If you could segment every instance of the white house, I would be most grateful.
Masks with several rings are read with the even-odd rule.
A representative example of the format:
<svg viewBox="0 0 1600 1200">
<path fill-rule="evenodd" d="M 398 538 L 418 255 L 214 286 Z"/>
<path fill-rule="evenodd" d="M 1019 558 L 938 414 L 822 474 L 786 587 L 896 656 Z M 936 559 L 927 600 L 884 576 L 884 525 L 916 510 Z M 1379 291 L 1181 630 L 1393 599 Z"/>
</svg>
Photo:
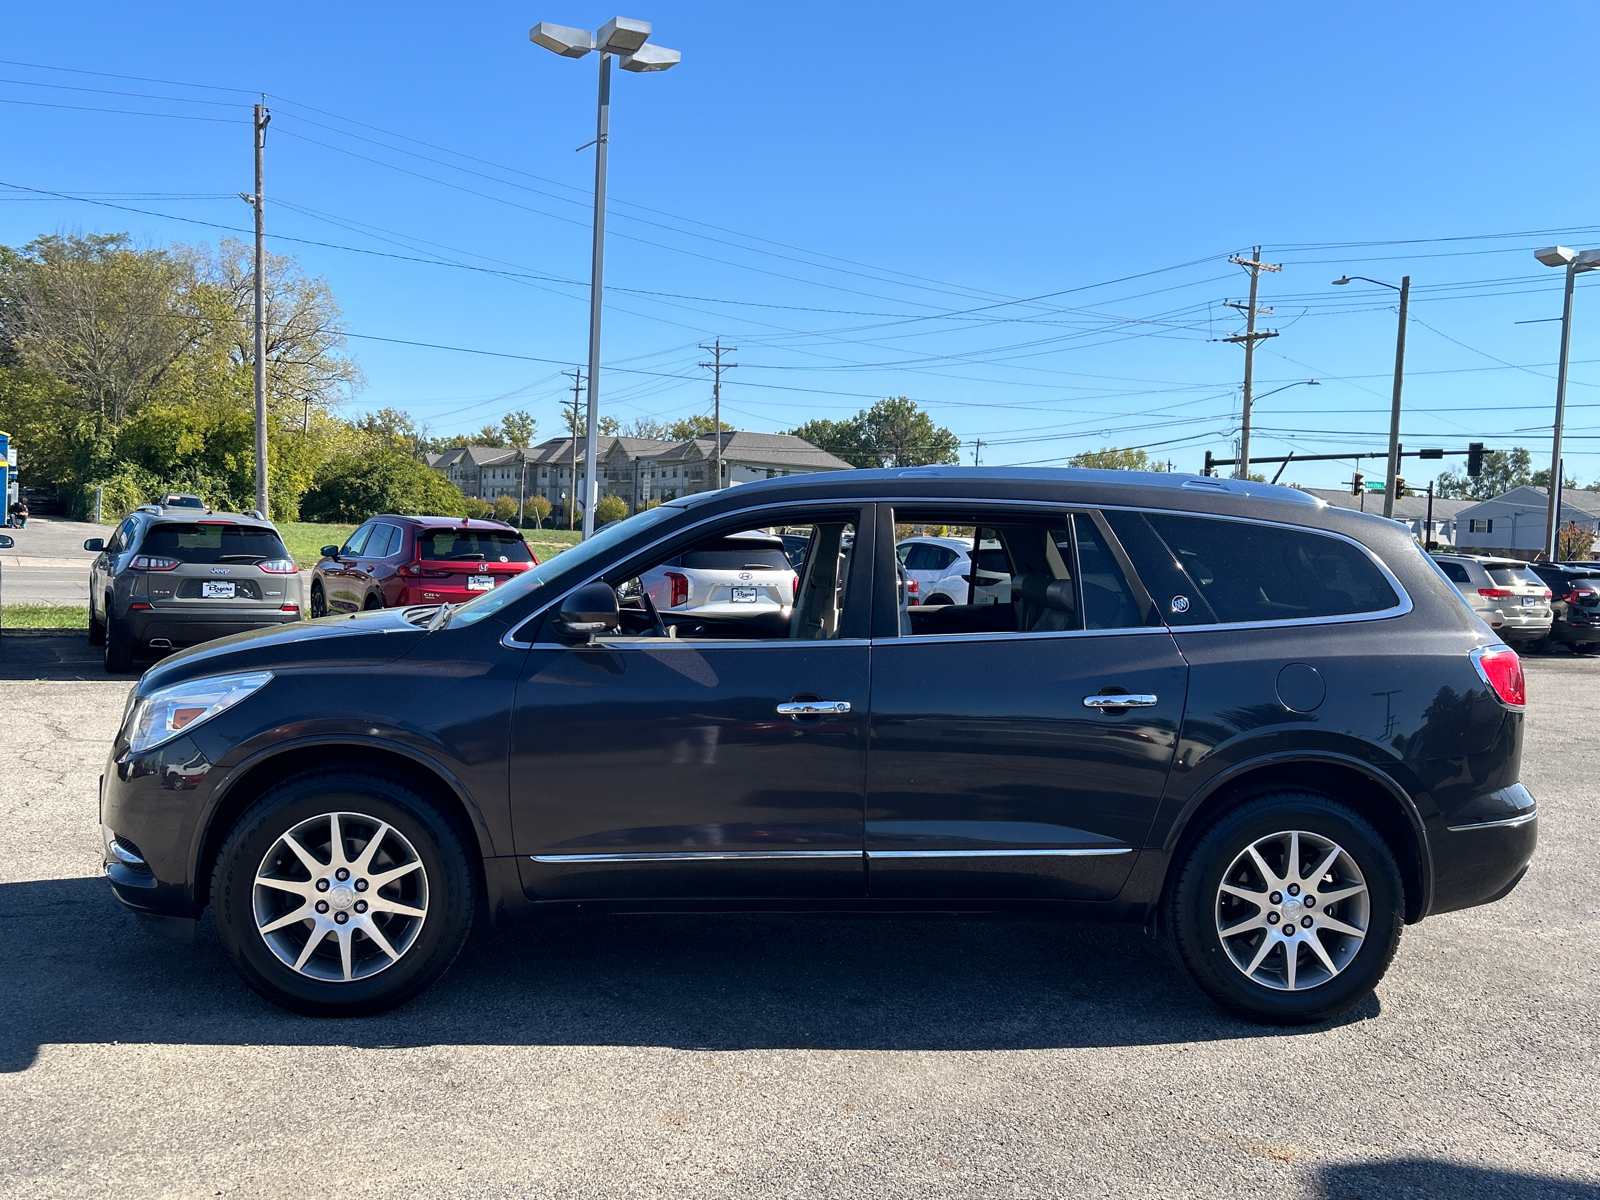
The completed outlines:
<svg viewBox="0 0 1600 1200">
<path fill-rule="evenodd" d="M 1457 544 L 1464 548 L 1510 552 L 1531 557 L 1545 547 L 1549 501 L 1548 489 L 1526 485 L 1469 506 L 1457 514 Z M 1600 493 L 1570 488 L 1562 491 L 1559 521 L 1562 528 L 1572 521 L 1583 529 L 1593 532 L 1600 528 Z"/>
</svg>

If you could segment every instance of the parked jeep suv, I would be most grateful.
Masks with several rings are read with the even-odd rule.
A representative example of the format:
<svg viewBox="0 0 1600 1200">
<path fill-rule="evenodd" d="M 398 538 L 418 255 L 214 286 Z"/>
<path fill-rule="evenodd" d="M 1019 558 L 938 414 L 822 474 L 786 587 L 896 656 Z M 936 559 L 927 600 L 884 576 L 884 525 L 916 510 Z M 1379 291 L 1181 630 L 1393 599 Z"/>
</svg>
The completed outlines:
<svg viewBox="0 0 1600 1200">
<path fill-rule="evenodd" d="M 440 976 L 461 948 L 481 902 L 496 917 L 558 910 L 1030 911 L 1147 925 L 1170 938 L 1201 990 L 1237 1014 L 1281 1024 L 1325 1020 L 1359 1002 L 1380 982 L 1406 923 L 1498 899 L 1517 885 L 1536 846 L 1536 803 L 1519 779 L 1525 689 L 1519 660 L 1461 601 L 1433 563 L 1395 523 L 1330 507 L 1304 492 L 1241 481 L 1114 471 L 915 468 L 801 475 L 678 499 L 609 526 L 584 543 L 463 604 L 363 612 L 206 645 L 159 663 L 140 681 L 108 757 L 102 806 L 107 869 L 115 894 L 159 928 L 185 937 L 209 905 L 218 937 L 247 983 L 275 1002 L 307 1013 L 364 1014 L 405 1001 Z M 668 622 L 638 582 L 661 565 L 754 528 L 807 536 L 803 569 L 785 620 L 759 605 L 731 605 L 691 627 Z M 906 523 L 970 528 L 1005 554 L 1011 602 L 910 607 L 897 583 L 895 528 Z"/>
<path fill-rule="evenodd" d="M 84 542 L 85 549 L 98 554 L 90 568 L 88 640 L 103 645 L 106 670 L 115 674 L 130 670 L 134 651 L 187 646 L 232 634 L 298 621 L 302 613 L 298 571 L 273 524 L 253 514 L 213 513 L 186 507 L 145 506 L 123 519 L 110 539 L 93 538 Z"/>
</svg>

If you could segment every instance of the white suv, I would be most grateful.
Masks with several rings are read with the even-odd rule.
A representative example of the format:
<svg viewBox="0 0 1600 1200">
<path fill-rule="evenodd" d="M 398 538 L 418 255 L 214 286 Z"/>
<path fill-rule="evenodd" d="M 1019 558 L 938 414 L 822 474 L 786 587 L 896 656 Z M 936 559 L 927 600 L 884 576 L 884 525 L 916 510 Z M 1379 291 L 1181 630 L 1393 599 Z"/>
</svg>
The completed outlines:
<svg viewBox="0 0 1600 1200">
<path fill-rule="evenodd" d="M 938 536 L 915 536 L 897 542 L 896 551 L 908 580 L 916 585 L 911 590 L 910 603 L 923 606 L 969 603 L 972 540 Z M 1010 603 L 1010 571 L 1004 550 L 997 540 L 985 539 L 980 546 L 977 575 L 978 584 L 973 602 L 981 604 Z"/>
<path fill-rule="evenodd" d="M 698 546 L 639 575 L 639 586 L 670 625 L 680 623 L 673 618 L 688 616 L 705 619 L 726 616 L 745 621 L 767 609 L 775 616 L 782 610 L 786 616 L 794 603 L 798 576 L 791 564 L 781 537 L 757 531 L 734 534 Z"/>
<path fill-rule="evenodd" d="M 1506 642 L 1526 645 L 1548 637 L 1552 624 L 1551 591 L 1524 561 L 1463 555 L 1435 555 L 1435 560 L 1457 589 Z M 1485 604 L 1493 605 L 1503 619 L 1498 626 L 1482 609 Z"/>
</svg>

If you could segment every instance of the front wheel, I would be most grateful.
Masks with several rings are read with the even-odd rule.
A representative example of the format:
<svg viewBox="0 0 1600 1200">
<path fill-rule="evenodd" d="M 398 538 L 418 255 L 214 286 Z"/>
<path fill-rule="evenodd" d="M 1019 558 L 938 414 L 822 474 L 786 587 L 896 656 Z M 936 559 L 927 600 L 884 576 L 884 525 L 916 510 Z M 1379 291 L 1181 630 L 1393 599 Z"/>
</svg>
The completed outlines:
<svg viewBox="0 0 1600 1200">
<path fill-rule="evenodd" d="M 1167 920 L 1178 954 L 1201 989 L 1218 1004 L 1254 1022 L 1290 1025 L 1324 1021 L 1345 1012 L 1371 993 L 1383 976 L 1397 948 L 1403 921 L 1403 890 L 1394 857 L 1377 831 L 1354 811 L 1326 797 L 1305 791 L 1266 795 L 1225 813 L 1197 841 L 1183 862 L 1169 894 Z"/>
<path fill-rule="evenodd" d="M 403 1004 L 434 982 L 458 955 L 470 929 L 475 902 L 475 881 L 460 839 L 434 804 L 397 780 L 365 771 L 332 769 L 305 773 L 276 786 L 243 815 L 228 836 L 215 866 L 211 892 L 213 919 L 221 941 L 246 983 L 274 1004 L 310 1015 L 367 1015 Z"/>
</svg>

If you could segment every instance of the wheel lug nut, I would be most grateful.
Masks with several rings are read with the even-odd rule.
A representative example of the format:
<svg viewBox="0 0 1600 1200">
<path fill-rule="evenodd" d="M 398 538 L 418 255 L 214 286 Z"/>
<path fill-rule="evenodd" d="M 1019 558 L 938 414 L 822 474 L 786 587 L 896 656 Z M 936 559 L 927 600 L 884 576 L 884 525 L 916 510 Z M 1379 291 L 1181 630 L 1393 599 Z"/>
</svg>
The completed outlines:
<svg viewBox="0 0 1600 1200">
<path fill-rule="evenodd" d="M 315 908 L 318 913 L 325 914 L 329 909 L 328 901 L 320 900 L 316 902 Z"/>
<path fill-rule="evenodd" d="M 1309 929 L 1313 924 L 1313 918 L 1306 916 L 1302 918 L 1301 923 L 1302 927 Z"/>
<path fill-rule="evenodd" d="M 1285 923 L 1283 930 L 1283 935 L 1286 937 L 1292 937 L 1296 931 L 1296 926 L 1292 921 Z"/>
<path fill-rule="evenodd" d="M 357 913 L 365 913 L 368 909 L 367 901 L 359 900 L 355 903 L 354 908 Z"/>
<path fill-rule="evenodd" d="M 364 878 L 358 878 L 355 882 L 354 887 L 356 891 L 363 892 L 368 889 L 368 881 Z"/>
<path fill-rule="evenodd" d="M 1274 904 L 1278 904 L 1282 903 L 1283 897 L 1281 892 L 1275 891 L 1269 895 L 1269 901 Z"/>
<path fill-rule="evenodd" d="M 335 873 L 336 878 L 341 882 L 349 879 L 351 873 L 345 868 L 339 868 Z"/>
<path fill-rule="evenodd" d="M 1304 906 L 1308 908 L 1314 907 L 1316 903 L 1316 899 L 1314 895 L 1308 894 L 1303 899 Z"/>
<path fill-rule="evenodd" d="M 316 890 L 325 892 L 329 889 L 330 885 L 329 881 L 325 878 L 316 880 Z"/>
<path fill-rule="evenodd" d="M 1299 894 L 1301 890 L 1298 884 L 1290 884 L 1287 889 L 1290 895 L 1294 896 Z"/>
<path fill-rule="evenodd" d="M 1275 912 L 1267 913 L 1267 920 L 1269 924 L 1277 924 L 1280 920 L 1280 915 Z"/>
<path fill-rule="evenodd" d="M 349 919 L 349 913 L 342 911 L 335 915 L 335 922 L 340 925 L 343 925 L 347 923 Z"/>
</svg>

